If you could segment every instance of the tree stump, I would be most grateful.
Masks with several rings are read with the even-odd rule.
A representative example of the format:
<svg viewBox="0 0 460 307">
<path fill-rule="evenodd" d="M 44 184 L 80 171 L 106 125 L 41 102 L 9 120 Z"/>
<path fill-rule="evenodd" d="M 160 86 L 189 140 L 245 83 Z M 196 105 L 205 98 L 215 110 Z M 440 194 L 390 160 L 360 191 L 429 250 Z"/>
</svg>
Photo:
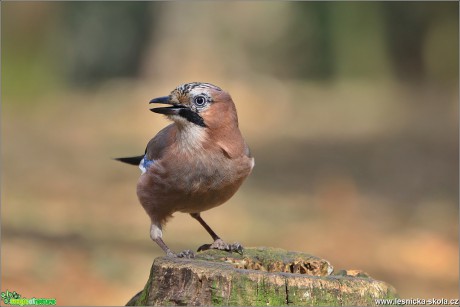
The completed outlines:
<svg viewBox="0 0 460 307">
<path fill-rule="evenodd" d="M 300 306 L 323 305 L 335 306 L 346 305 L 354 306 L 363 305 L 376 305 L 375 299 L 389 299 L 397 297 L 395 289 L 384 282 L 375 280 L 363 272 L 354 270 L 344 270 L 334 273 L 332 265 L 326 260 L 304 253 L 272 248 L 246 248 L 243 255 L 214 250 L 210 250 L 198 253 L 194 259 L 187 259 L 164 257 L 156 258 L 153 263 L 148 281 L 143 289 L 126 304 L 130 306 L 183 305 L 202 306 L 274 306 L 291 305 Z"/>
</svg>

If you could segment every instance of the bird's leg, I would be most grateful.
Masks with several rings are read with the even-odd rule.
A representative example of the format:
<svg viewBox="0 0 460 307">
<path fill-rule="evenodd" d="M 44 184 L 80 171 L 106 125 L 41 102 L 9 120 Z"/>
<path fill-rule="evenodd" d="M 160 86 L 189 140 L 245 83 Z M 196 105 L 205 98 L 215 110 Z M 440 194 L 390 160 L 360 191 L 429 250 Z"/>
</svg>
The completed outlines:
<svg viewBox="0 0 460 307">
<path fill-rule="evenodd" d="M 162 232 L 161 225 L 157 225 L 153 222 L 151 225 L 150 231 L 150 235 L 151 239 L 159 245 L 163 250 L 166 254 L 166 255 L 170 257 L 189 258 L 194 258 L 194 254 L 191 250 L 186 250 L 177 254 L 173 253 L 165 243 L 162 238 Z"/>
<path fill-rule="evenodd" d="M 197 251 L 202 251 L 210 249 L 215 249 L 227 251 L 232 252 L 236 252 L 240 254 L 244 253 L 243 252 L 243 246 L 237 242 L 232 244 L 228 244 L 223 241 L 210 227 L 201 217 L 199 213 L 191 213 L 190 215 L 200 223 L 206 230 L 211 236 L 214 241 L 212 244 L 205 244 L 199 247 Z"/>
<path fill-rule="evenodd" d="M 199 213 L 191 213 L 190 215 L 200 223 L 206 230 L 211 236 L 214 241 L 221 240 L 219 236 L 213 231 L 201 217 Z"/>
</svg>

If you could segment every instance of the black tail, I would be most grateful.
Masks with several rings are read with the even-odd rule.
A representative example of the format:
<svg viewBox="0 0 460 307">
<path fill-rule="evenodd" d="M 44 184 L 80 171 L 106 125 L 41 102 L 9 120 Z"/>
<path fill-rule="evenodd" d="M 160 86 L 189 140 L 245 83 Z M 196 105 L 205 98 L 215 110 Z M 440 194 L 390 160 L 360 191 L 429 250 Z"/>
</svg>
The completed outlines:
<svg viewBox="0 0 460 307">
<path fill-rule="evenodd" d="M 115 158 L 113 159 L 124 163 L 125 163 L 133 165 L 139 165 L 141 161 L 144 157 L 144 155 L 140 155 L 142 156 L 129 157 Z"/>
</svg>

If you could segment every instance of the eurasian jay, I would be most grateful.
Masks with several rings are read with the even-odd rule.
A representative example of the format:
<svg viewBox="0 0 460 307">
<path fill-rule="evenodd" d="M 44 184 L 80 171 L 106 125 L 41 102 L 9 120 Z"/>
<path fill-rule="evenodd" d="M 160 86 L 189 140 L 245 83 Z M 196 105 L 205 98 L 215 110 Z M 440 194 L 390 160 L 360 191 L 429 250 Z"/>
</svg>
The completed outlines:
<svg viewBox="0 0 460 307">
<path fill-rule="evenodd" d="M 227 244 L 201 219 L 200 213 L 220 205 L 232 197 L 251 172 L 254 165 L 254 159 L 239 130 L 236 108 L 229 94 L 218 87 L 208 83 L 194 82 L 181 85 L 172 91 L 169 96 L 152 99 L 149 103 L 172 105 L 167 107 L 160 107 L 149 109 L 153 112 L 166 115 L 173 123 L 164 128 L 148 142 L 144 155 L 126 158 L 116 158 L 120 161 L 139 166 L 142 172 L 137 184 L 137 197 L 151 220 L 150 236 L 164 251 L 168 256 L 193 257 L 193 253 L 188 250 L 175 255 L 162 239 L 162 228 L 175 211 L 188 213 L 202 225 L 211 236 L 214 242 L 200 247 L 198 251 L 211 248 L 242 253 L 243 248 L 239 243 Z"/>
</svg>

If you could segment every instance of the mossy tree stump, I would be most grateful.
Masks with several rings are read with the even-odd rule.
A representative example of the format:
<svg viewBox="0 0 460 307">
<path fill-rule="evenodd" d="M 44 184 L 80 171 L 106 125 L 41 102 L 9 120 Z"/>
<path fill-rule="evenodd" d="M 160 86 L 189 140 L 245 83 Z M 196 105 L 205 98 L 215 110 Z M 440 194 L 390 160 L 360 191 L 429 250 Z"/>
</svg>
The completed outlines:
<svg viewBox="0 0 460 307">
<path fill-rule="evenodd" d="M 340 271 L 334 274 L 332 265 L 326 260 L 303 253 L 271 248 L 245 248 L 243 256 L 215 250 L 210 250 L 198 253 L 194 259 L 188 259 L 161 257 L 155 259 L 145 288 L 129 301 L 127 305 L 132 306 L 144 305 L 153 306 L 157 305 L 258 306 L 272 306 L 291 305 L 300 306 L 323 305 L 375 305 L 375 299 L 396 298 L 396 292 L 393 287 L 381 281 L 374 280 L 361 271 Z"/>
</svg>

